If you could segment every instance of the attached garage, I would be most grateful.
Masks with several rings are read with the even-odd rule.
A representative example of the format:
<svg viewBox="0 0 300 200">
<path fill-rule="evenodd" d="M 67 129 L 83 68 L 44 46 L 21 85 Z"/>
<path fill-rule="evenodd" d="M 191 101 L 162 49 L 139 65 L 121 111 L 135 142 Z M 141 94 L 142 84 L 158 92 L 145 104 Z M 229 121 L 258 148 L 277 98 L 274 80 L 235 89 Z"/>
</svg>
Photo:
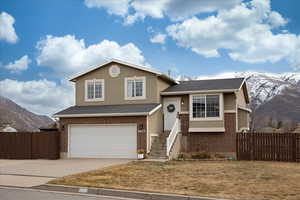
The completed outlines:
<svg viewBox="0 0 300 200">
<path fill-rule="evenodd" d="M 83 124 L 77 125 L 73 124 L 69 124 L 69 138 L 69 152 L 69 157 L 74 158 L 127 158 L 136 159 L 137 155 L 137 125 L 135 124 L 110 125 L 88 124 Z"/>
<path fill-rule="evenodd" d="M 73 106 L 54 115 L 54 117 L 58 117 L 61 134 L 60 135 L 60 158 L 128 158 L 137 159 L 137 150 L 140 149 L 147 150 L 149 141 L 148 128 L 148 116 L 149 116 L 162 106 L 159 104 L 128 104 L 124 105 L 112 105 L 78 106 Z"/>
</svg>

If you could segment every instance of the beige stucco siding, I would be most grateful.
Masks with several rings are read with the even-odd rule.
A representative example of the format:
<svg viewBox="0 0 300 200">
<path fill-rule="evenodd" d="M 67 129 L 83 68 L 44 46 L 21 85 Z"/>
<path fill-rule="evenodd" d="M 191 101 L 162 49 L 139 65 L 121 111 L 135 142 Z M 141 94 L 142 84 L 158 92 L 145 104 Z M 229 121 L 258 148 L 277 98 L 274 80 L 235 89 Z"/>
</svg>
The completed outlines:
<svg viewBox="0 0 300 200">
<path fill-rule="evenodd" d="M 160 98 L 160 102 L 162 102 L 162 97 L 160 96 L 160 92 L 166 89 L 171 86 L 170 84 L 158 77 L 157 82 L 157 96 Z"/>
<path fill-rule="evenodd" d="M 237 103 L 239 106 L 246 107 L 246 103 L 245 96 L 243 90 L 244 89 L 240 89 L 236 94 L 237 98 L 236 101 L 237 99 Z"/>
<path fill-rule="evenodd" d="M 238 130 L 244 129 L 247 128 L 245 129 L 249 128 L 249 112 L 246 111 L 241 109 L 238 109 Z"/>
<path fill-rule="evenodd" d="M 163 111 L 162 106 L 161 108 L 151 115 L 148 116 L 148 120 L 147 121 L 148 125 L 147 142 L 147 150 L 149 153 L 151 146 L 152 142 L 151 140 L 152 136 L 157 136 L 163 132 Z"/>
<path fill-rule="evenodd" d="M 118 77 L 112 78 L 109 74 L 109 69 L 110 65 L 101 68 L 84 75 L 76 80 L 76 105 L 103 105 L 124 104 L 129 104 L 156 103 L 160 103 L 160 96 L 158 90 L 158 77 L 154 74 L 140 70 L 128 67 L 124 65 L 118 64 L 120 67 L 120 73 Z M 135 77 L 133 76 L 140 77 L 146 77 L 146 98 L 142 100 L 125 100 L 125 78 L 128 77 Z M 85 101 L 85 80 L 90 80 L 93 79 L 104 79 L 105 90 L 105 94 L 104 101 L 88 102 Z"/>
<path fill-rule="evenodd" d="M 188 112 L 189 110 L 189 95 L 185 95 L 181 96 L 181 112 Z"/>
<path fill-rule="evenodd" d="M 192 128 L 224 128 L 224 120 L 211 120 L 213 121 L 206 120 L 203 120 L 199 121 L 190 121 L 189 123 L 189 127 Z"/>
<path fill-rule="evenodd" d="M 156 112 L 149 116 L 149 131 L 150 135 L 157 135 L 163 131 L 163 110 L 161 107 L 160 109 L 156 111 Z"/>
<path fill-rule="evenodd" d="M 235 93 L 225 93 L 223 94 L 224 98 L 224 108 L 225 112 L 227 110 L 236 110 L 236 100 Z"/>
</svg>

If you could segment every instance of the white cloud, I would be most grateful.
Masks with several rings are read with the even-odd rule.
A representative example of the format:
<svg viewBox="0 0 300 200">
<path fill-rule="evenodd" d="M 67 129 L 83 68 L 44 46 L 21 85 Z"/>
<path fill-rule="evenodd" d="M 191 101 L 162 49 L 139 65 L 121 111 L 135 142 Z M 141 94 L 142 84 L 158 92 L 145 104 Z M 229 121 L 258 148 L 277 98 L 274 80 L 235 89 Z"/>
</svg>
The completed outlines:
<svg viewBox="0 0 300 200">
<path fill-rule="evenodd" d="M 219 10 L 226 9 L 230 8 L 239 3 L 240 3 L 240 0 L 228 0 L 224 1 L 216 0 L 177 0 L 121 0 L 85 0 L 85 5 L 90 8 L 107 8 L 108 13 L 123 16 L 126 24 L 132 24 L 138 20 L 143 20 L 147 16 L 154 18 L 159 18 L 168 17 L 172 20 L 182 20 L 197 14 L 211 12 Z M 128 12 L 132 8 L 132 13 Z"/>
<path fill-rule="evenodd" d="M 164 34 L 159 33 L 155 35 L 151 38 L 150 39 L 151 42 L 154 43 L 165 44 L 166 35 Z"/>
<path fill-rule="evenodd" d="M 0 15 L 0 40 L 2 40 L 11 43 L 16 43 L 18 39 L 18 37 L 13 26 L 14 22 L 15 24 L 15 20 L 12 16 L 5 12 L 2 12 Z"/>
<path fill-rule="evenodd" d="M 129 25 L 133 24 L 137 21 L 140 20 L 144 20 L 145 16 L 144 14 L 140 13 L 136 13 L 131 15 L 126 16 L 125 20 L 124 18 L 124 23 L 125 25 Z"/>
<path fill-rule="evenodd" d="M 9 79 L 5 79 L 0 81 L 0 95 L 8 98 L 12 100 L 18 104 L 32 112 L 39 114 L 45 114 L 50 116 L 61 109 L 65 108 L 74 104 L 74 94 L 72 85 L 63 81 L 60 86 L 54 82 L 46 80 L 47 79 L 28 81 L 21 81 Z"/>
<path fill-rule="evenodd" d="M 45 38 L 38 42 L 37 47 L 39 52 L 37 57 L 37 61 L 38 65 L 50 67 L 54 69 L 57 72 L 61 73 L 61 75 L 69 75 L 76 72 L 85 70 L 86 68 L 96 64 L 100 64 L 108 59 L 113 58 L 123 60 L 137 64 L 146 65 L 144 56 L 142 55 L 142 51 L 132 43 L 129 43 L 122 46 L 116 42 L 107 40 L 103 40 L 102 42 L 86 46 L 83 39 L 79 40 L 76 39 L 75 36 L 70 35 L 66 35 L 62 37 L 57 37 L 49 35 Z"/>
<path fill-rule="evenodd" d="M 197 14 L 211 12 L 224 9 L 230 8 L 239 3 L 240 3 L 240 0 L 228 0 L 224 1 L 216 0 L 188 0 L 190 1 L 182 0 L 159 0 L 155 1 L 151 0 L 147 0 L 143 1 L 136 0 L 132 2 L 132 6 L 137 13 L 141 13 L 146 16 L 150 16 L 154 18 L 162 18 L 167 15 L 171 20 L 182 20 Z"/>
<path fill-rule="evenodd" d="M 288 20 L 283 18 L 278 12 L 274 11 L 272 11 L 269 16 L 269 20 L 268 18 L 270 24 L 273 28 L 282 27 L 280 26 L 285 26 L 288 22 Z"/>
<path fill-rule="evenodd" d="M 109 14 L 122 15 L 123 15 L 127 14 L 128 10 L 128 6 L 129 0 L 85 0 L 85 5 L 89 8 L 105 8 Z"/>
<path fill-rule="evenodd" d="M 276 62 L 286 58 L 295 68 L 299 68 L 300 64 L 299 56 L 300 42 L 300 37 L 294 34 L 284 33 L 274 34 L 271 28 L 282 26 L 287 22 L 279 13 L 274 14 L 271 10 L 269 0 L 254 0 L 249 3 L 242 3 L 229 10 L 220 10 L 216 16 L 211 16 L 201 19 L 194 17 L 186 20 L 181 23 L 174 24 L 167 27 L 168 34 L 175 40 L 179 46 L 189 48 L 196 53 L 208 57 L 220 57 L 219 50 L 224 49 L 228 50 L 230 57 L 235 60 L 251 63 L 266 62 Z"/>
<path fill-rule="evenodd" d="M 11 62 L 3 67 L 7 69 L 9 70 L 13 73 L 18 73 L 22 71 L 27 70 L 28 66 L 31 62 L 31 61 L 27 55 L 26 55 L 22 57 L 18 60 L 15 60 L 13 63 Z"/>
</svg>

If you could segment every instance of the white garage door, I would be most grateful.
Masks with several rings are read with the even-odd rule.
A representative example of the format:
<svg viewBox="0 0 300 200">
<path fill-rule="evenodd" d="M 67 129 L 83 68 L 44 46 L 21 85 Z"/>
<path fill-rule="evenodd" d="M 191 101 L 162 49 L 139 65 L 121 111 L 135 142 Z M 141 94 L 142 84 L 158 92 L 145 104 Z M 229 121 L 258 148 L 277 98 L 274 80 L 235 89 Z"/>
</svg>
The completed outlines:
<svg viewBox="0 0 300 200">
<path fill-rule="evenodd" d="M 137 156 L 137 129 L 136 125 L 69 125 L 69 156 L 75 158 L 136 158 Z"/>
</svg>

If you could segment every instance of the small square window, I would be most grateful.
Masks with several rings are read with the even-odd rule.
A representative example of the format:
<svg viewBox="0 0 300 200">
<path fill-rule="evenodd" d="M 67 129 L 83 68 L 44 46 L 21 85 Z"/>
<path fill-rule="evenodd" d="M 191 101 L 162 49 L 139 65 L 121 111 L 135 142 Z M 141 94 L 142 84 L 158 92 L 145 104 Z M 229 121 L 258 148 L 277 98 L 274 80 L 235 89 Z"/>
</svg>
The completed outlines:
<svg viewBox="0 0 300 200">
<path fill-rule="evenodd" d="M 126 78 L 125 80 L 126 90 L 126 94 L 125 99 L 144 99 L 145 97 L 145 78 L 143 77 L 136 77 L 132 78 Z"/>
<path fill-rule="evenodd" d="M 98 101 L 104 100 L 104 80 L 100 79 L 101 80 L 95 79 L 93 80 L 86 80 L 86 100 L 89 101 L 93 101 L 100 100 Z"/>
</svg>

